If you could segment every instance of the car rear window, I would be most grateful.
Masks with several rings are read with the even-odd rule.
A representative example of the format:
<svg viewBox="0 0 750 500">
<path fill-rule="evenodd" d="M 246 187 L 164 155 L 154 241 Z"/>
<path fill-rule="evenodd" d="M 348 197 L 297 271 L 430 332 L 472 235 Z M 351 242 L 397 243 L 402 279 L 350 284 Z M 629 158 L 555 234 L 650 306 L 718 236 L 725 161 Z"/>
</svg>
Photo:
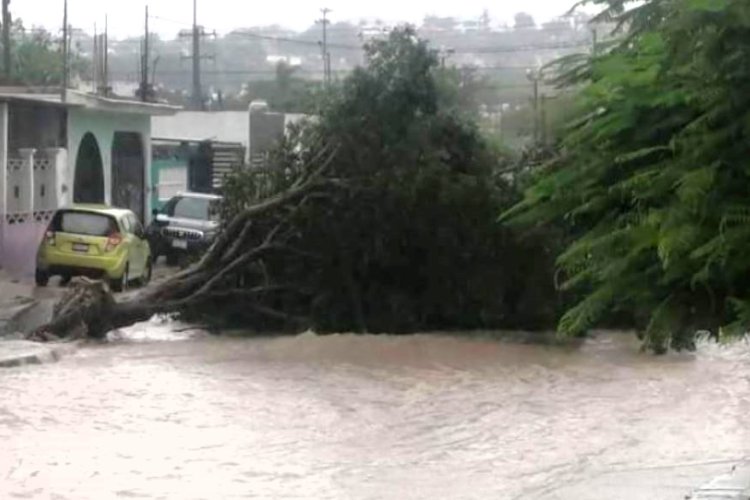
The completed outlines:
<svg viewBox="0 0 750 500">
<path fill-rule="evenodd" d="M 55 231 L 92 236 L 108 236 L 113 233 L 117 232 L 117 227 L 116 222 L 113 217 L 101 214 L 86 212 L 67 211 L 69 212 L 62 212 L 57 215 L 53 224 Z"/>
</svg>

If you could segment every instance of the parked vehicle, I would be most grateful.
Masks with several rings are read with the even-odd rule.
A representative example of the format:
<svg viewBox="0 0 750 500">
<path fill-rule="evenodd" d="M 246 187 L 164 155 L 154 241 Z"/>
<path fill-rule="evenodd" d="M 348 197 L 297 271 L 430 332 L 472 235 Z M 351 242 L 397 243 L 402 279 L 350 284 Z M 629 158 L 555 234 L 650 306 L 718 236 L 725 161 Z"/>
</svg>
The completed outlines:
<svg viewBox="0 0 750 500">
<path fill-rule="evenodd" d="M 152 277 L 152 261 L 150 249 L 143 226 L 132 211 L 100 205 L 76 205 L 72 207 L 58 210 L 53 217 L 37 253 L 36 284 L 45 287 L 52 275 L 62 276 L 64 281 L 78 275 L 107 279 L 114 291 L 122 291 L 133 280 L 145 285 Z"/>
<path fill-rule="evenodd" d="M 153 255 L 155 260 L 162 255 L 166 255 L 168 265 L 176 265 L 184 255 L 201 253 L 209 248 L 216 236 L 220 226 L 218 208 L 222 198 L 217 195 L 194 193 L 181 193 L 169 200 L 162 209 L 154 211 L 154 220 L 150 225 L 147 232 Z"/>
</svg>

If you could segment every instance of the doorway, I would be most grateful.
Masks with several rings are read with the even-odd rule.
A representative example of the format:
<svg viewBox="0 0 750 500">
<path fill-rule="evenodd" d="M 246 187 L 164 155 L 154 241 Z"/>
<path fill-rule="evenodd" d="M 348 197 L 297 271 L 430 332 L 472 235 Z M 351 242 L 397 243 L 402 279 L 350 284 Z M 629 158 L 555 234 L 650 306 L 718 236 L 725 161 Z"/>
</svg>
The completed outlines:
<svg viewBox="0 0 750 500">
<path fill-rule="evenodd" d="M 96 139 L 92 133 L 88 132 L 84 136 L 80 144 L 76 158 L 75 169 L 73 197 L 74 203 L 84 203 L 101 204 L 105 203 L 103 163 L 98 143 Z"/>
<path fill-rule="evenodd" d="M 141 134 L 132 132 L 115 132 L 112 148 L 112 206 L 129 209 L 135 213 L 141 222 L 145 222 L 145 164 L 144 149 Z"/>
</svg>

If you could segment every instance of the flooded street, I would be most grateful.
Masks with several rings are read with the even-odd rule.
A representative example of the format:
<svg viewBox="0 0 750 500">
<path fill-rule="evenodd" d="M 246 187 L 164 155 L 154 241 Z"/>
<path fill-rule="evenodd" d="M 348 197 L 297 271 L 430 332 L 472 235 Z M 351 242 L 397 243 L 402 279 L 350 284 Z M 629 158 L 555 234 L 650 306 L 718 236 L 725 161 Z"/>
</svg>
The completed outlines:
<svg viewBox="0 0 750 500">
<path fill-rule="evenodd" d="M 312 334 L 276 339 L 233 339 L 170 333 L 167 326 L 138 327 L 108 345 L 88 346 L 57 364 L 0 371 L 0 498 L 89 499 L 142 498 L 487 499 L 684 498 L 691 488 L 750 456 L 750 345 L 703 345 L 698 354 L 660 358 L 639 354 L 631 336 L 607 334 L 577 349 L 507 344 L 488 339 L 472 340 L 433 335 L 402 337 L 341 335 L 321 337 Z"/>
</svg>

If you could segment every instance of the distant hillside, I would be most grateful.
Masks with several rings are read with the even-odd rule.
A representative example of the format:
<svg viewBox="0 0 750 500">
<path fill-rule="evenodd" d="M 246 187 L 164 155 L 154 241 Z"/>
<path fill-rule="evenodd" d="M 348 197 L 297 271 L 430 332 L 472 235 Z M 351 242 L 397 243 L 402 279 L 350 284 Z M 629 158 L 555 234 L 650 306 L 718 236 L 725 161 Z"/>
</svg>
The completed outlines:
<svg viewBox="0 0 750 500">
<path fill-rule="evenodd" d="M 580 14 L 538 26 L 528 17 L 518 14 L 515 27 L 493 27 L 485 20 L 459 22 L 451 18 L 427 17 L 418 32 L 440 50 L 446 65 L 473 66 L 506 101 L 515 101 L 528 95 L 527 70 L 567 54 L 590 51 L 593 39 L 591 27 L 586 16 Z M 313 80 L 322 80 L 321 26 L 312 26 L 303 32 L 293 32 L 277 26 L 242 28 L 221 37 L 208 36 L 203 40 L 202 53 L 212 59 L 202 61 L 202 77 L 205 89 L 220 91 L 226 96 L 236 95 L 247 83 L 275 79 L 277 61 L 285 61 L 295 68 L 295 77 Z M 368 39 L 382 35 L 388 28 L 380 22 L 336 23 L 329 26 L 328 37 L 333 77 L 344 75 L 362 62 L 362 44 Z M 152 39 L 157 85 L 173 91 L 190 91 L 192 79 L 190 56 L 191 44 L 188 32 L 171 40 Z M 138 81 L 141 40 L 135 38 L 110 42 L 110 79 L 121 83 Z"/>
</svg>

